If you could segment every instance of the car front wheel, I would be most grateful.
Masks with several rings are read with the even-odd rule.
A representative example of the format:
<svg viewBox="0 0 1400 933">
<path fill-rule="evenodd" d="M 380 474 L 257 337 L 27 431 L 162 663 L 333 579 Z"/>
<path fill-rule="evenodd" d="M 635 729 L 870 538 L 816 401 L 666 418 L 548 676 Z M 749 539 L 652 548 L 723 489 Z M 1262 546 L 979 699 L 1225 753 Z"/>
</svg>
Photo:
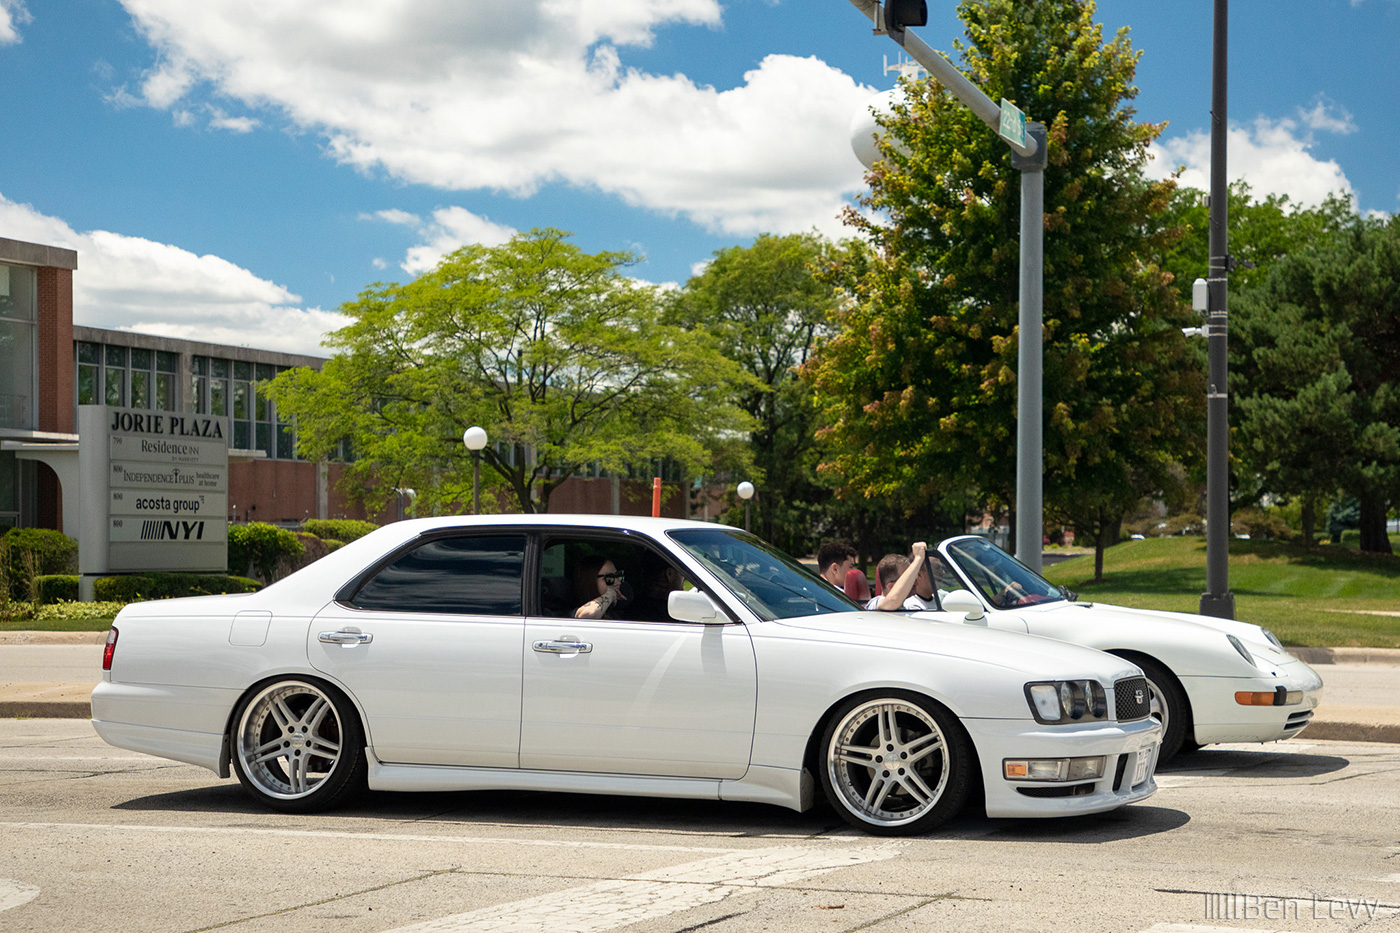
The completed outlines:
<svg viewBox="0 0 1400 933">
<path fill-rule="evenodd" d="M 902 690 L 853 698 L 841 706 L 829 721 L 821 743 L 821 779 L 825 793 L 832 806 L 851 824 L 870 833 L 885 835 L 910 835 L 931 830 L 958 812 L 968 798 L 975 761 L 969 740 L 952 715 L 927 699 Z"/>
<path fill-rule="evenodd" d="M 1192 716 L 1185 693 L 1172 673 L 1165 667 L 1149 659 L 1135 656 L 1130 659 L 1141 668 L 1148 682 L 1149 694 L 1150 716 L 1161 724 L 1163 732 L 1158 761 L 1164 763 L 1177 755 L 1187 745 L 1187 737 L 1193 733 Z"/>
<path fill-rule="evenodd" d="M 346 801 L 364 787 L 366 764 L 363 739 L 356 712 L 341 692 L 311 681 L 291 679 L 272 682 L 247 696 L 235 716 L 231 730 L 232 762 L 239 781 L 253 797 L 270 808 L 286 812 L 308 812 L 325 809 Z"/>
</svg>

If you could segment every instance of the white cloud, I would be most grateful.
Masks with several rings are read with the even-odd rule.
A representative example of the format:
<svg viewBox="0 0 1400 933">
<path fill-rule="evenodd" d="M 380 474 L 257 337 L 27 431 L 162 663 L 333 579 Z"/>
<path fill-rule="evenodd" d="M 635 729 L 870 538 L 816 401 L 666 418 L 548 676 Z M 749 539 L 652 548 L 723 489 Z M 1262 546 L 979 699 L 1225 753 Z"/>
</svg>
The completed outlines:
<svg viewBox="0 0 1400 933">
<path fill-rule="evenodd" d="M 324 136 L 330 156 L 356 168 L 451 190 L 490 189 L 525 196 L 554 181 L 599 190 L 639 207 L 687 216 L 712 230 L 732 234 L 820 229 L 839 233 L 838 211 L 864 181 L 847 139 L 850 116 L 872 92 L 817 59 L 772 54 L 748 72 L 737 87 L 716 90 L 679 74 L 651 74 L 622 66 L 619 48 L 650 45 L 656 29 L 681 24 L 718 27 L 721 19 L 719 0 L 522 0 L 507 4 L 355 0 L 301 4 L 249 4 L 242 0 L 123 0 L 139 28 L 157 52 L 157 63 L 144 79 L 140 94 L 149 106 L 178 110 L 189 98 L 234 100 Z"/>
<path fill-rule="evenodd" d="M 1311 130 L 1336 133 L 1342 135 L 1348 135 L 1358 130 L 1351 114 L 1339 105 L 1320 94 L 1315 100 L 1312 108 L 1304 110 L 1301 106 L 1298 110 L 1301 122 Z"/>
<path fill-rule="evenodd" d="M 435 268 L 444 256 L 465 245 L 497 246 L 506 242 L 518 232 L 513 228 L 495 223 L 460 207 L 452 207 L 435 209 L 431 221 L 426 222 L 414 214 L 396 209 L 381 210 L 371 215 L 361 215 L 361 219 L 376 219 L 397 225 L 414 227 L 425 242 L 409 249 L 400 267 L 414 277 Z M 375 268 L 384 268 L 377 260 Z"/>
<path fill-rule="evenodd" d="M 209 106 L 207 109 L 210 114 L 209 126 L 214 129 L 222 129 L 241 134 L 247 134 L 260 125 L 260 121 L 254 118 L 246 117 L 232 117 L 228 115 L 220 108 Z"/>
<path fill-rule="evenodd" d="M 22 0 L 0 0 L 0 45 L 15 44 L 22 40 L 18 30 L 18 25 L 30 22 L 32 18 L 27 11 Z"/>
<path fill-rule="evenodd" d="M 345 323 L 338 313 L 298 307 L 299 296 L 215 255 L 198 256 L 179 247 L 106 231 L 77 232 L 60 219 L 42 214 L 30 205 L 13 202 L 0 195 L 0 227 L 7 237 L 77 250 L 79 267 L 74 276 L 74 320 L 76 324 L 323 356 L 321 337 Z"/>
<path fill-rule="evenodd" d="M 1340 116 L 1319 98 L 1313 110 L 1299 110 L 1302 122 L 1288 118 L 1275 120 L 1260 116 L 1249 126 L 1232 125 L 1228 130 L 1227 161 L 1229 178 L 1246 180 L 1255 196 L 1287 195 L 1292 201 L 1306 207 L 1319 206 L 1329 194 L 1354 195 L 1353 187 L 1336 161 L 1319 159 L 1309 151 L 1315 144 L 1313 129 L 1349 133 L 1350 116 L 1343 111 Z M 1185 166 L 1180 179 L 1183 185 L 1210 190 L 1210 134 L 1206 131 L 1193 131 L 1183 136 L 1158 140 L 1151 152 L 1153 159 L 1148 171 L 1158 177 L 1165 177 L 1181 166 Z"/>
</svg>

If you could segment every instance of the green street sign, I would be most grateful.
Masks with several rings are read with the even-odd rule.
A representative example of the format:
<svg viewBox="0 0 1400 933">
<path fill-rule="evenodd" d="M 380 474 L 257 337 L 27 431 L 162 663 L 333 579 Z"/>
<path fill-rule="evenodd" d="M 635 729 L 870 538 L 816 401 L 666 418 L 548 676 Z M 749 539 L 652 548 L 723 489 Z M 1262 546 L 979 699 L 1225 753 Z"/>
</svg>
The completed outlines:
<svg viewBox="0 0 1400 933">
<path fill-rule="evenodd" d="M 1026 143 L 1026 115 L 1005 98 L 1000 101 L 1000 123 L 998 131 L 1001 137 L 1018 146 L 1025 147 Z"/>
</svg>

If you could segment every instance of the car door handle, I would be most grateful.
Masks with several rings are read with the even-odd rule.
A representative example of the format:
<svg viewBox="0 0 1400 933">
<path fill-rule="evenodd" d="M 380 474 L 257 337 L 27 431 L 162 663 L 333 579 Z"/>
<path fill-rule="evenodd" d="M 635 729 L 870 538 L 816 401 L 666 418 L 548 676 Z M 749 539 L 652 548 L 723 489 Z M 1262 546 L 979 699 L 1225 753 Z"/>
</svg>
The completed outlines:
<svg viewBox="0 0 1400 933">
<path fill-rule="evenodd" d="M 537 652 L 573 655 L 577 654 L 590 653 L 592 649 L 591 643 L 575 641 L 542 641 L 533 642 L 533 650 Z"/>
<path fill-rule="evenodd" d="M 370 633 L 346 631 L 335 631 L 333 632 L 323 632 L 318 635 L 318 639 L 321 643 L 351 646 L 371 643 L 374 636 Z"/>
</svg>

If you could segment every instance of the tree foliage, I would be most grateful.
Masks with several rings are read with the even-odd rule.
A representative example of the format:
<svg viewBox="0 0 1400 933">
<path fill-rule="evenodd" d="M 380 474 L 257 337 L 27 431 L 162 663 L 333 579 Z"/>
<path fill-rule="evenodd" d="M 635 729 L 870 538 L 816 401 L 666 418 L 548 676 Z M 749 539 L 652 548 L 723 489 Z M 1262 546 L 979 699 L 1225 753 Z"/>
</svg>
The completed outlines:
<svg viewBox="0 0 1400 933">
<path fill-rule="evenodd" d="M 1392 552 L 1384 524 L 1390 503 L 1400 500 L 1400 293 L 1400 219 L 1378 220 L 1351 215 L 1330 231 L 1301 242 L 1274 263 L 1259 281 L 1232 300 L 1231 388 L 1238 414 L 1242 453 L 1265 478 L 1268 489 L 1276 494 L 1318 497 L 1340 490 L 1358 500 L 1362 550 Z M 1332 206 L 1330 217 L 1344 216 Z"/>
<path fill-rule="evenodd" d="M 738 404 L 751 417 L 752 478 L 757 486 L 755 531 L 796 554 L 813 549 L 827 517 L 822 503 L 828 496 L 816 480 L 815 411 L 810 390 L 796 375 L 828 327 L 835 304 L 834 288 L 816 277 L 817 266 L 830 245 L 815 233 L 783 236 L 761 235 L 748 247 L 736 246 L 717 251 L 704 270 L 691 278 L 669 303 L 666 319 L 690 330 L 704 327 L 715 335 L 723 352 L 753 378 L 740 388 Z"/>
<path fill-rule="evenodd" d="M 467 426 L 482 425 L 493 443 L 481 455 L 487 484 L 494 476 L 522 512 L 547 511 L 550 493 L 565 479 L 591 464 L 620 473 L 668 458 L 696 473 L 707 465 L 716 437 L 748 427 L 744 414 L 730 403 L 728 392 L 745 378 L 704 329 L 686 330 L 660 322 L 656 290 L 622 274 L 634 257 L 620 252 L 583 253 L 561 230 L 544 229 L 518 235 L 499 247 L 467 246 L 444 258 L 437 268 L 409 283 L 374 286 L 340 309 L 352 321 L 329 338 L 337 353 L 321 371 L 292 370 L 279 375 L 269 389 L 280 410 L 296 416 L 301 452 L 316 459 L 331 454 L 348 439 L 355 455 L 347 479 L 371 501 L 384 502 L 397 489 L 414 489 L 418 511 L 451 508 L 471 500 L 472 462 L 461 440 Z"/>
<path fill-rule="evenodd" d="M 991 98 L 1005 97 L 1049 128 L 1049 164 L 1045 171 L 1044 335 L 1045 499 L 1048 508 L 1114 542 L 1121 515 L 1134 501 L 1172 481 L 1174 461 L 1193 457 L 1204 410 L 1204 386 L 1179 328 L 1192 322 L 1159 262 L 1180 232 L 1157 223 L 1174 186 L 1143 179 L 1146 149 L 1161 127 L 1134 122 L 1132 79 L 1138 58 L 1124 31 L 1105 44 L 1090 2 L 1058 0 L 1029 4 L 1005 0 L 966 0 L 959 7 L 969 42 L 958 44 L 964 73 Z M 822 466 L 868 496 L 890 496 L 914 502 L 960 487 L 981 490 L 995 506 L 1014 497 L 1019 243 L 1019 172 L 1012 167 L 1004 142 L 933 81 L 907 85 L 907 101 L 886 124 L 895 144 L 871 173 L 865 213 L 848 216 L 871 246 L 849 250 L 832 272 L 854 297 L 841 313 L 840 332 L 809 367 L 824 401 L 830 454 Z"/>
</svg>

